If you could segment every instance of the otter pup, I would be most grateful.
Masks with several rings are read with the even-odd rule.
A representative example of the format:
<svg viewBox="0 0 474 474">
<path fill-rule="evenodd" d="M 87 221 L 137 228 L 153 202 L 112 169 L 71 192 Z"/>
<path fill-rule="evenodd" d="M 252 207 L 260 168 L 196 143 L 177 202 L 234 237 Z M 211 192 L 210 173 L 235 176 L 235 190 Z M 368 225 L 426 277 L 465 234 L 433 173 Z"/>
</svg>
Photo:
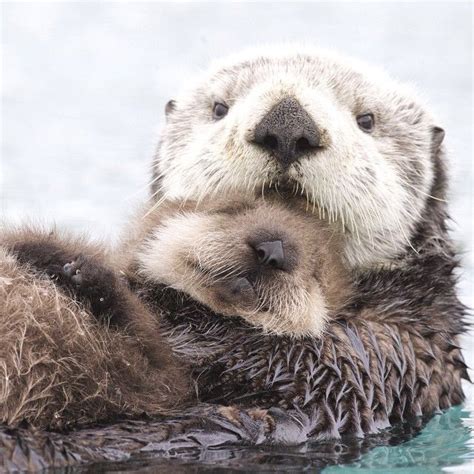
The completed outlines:
<svg viewBox="0 0 474 474">
<path fill-rule="evenodd" d="M 166 413 L 192 399 L 189 369 L 192 361 L 172 355 L 172 349 L 167 340 L 170 320 L 164 315 L 178 318 L 189 310 L 189 303 L 219 319 L 234 315 L 270 333 L 292 333 L 320 335 L 330 315 L 345 302 L 350 285 L 339 259 L 337 233 L 321 222 L 316 232 L 314 219 L 295 209 L 262 201 L 235 205 L 165 206 L 142 220 L 143 239 L 134 243 L 133 259 L 128 261 L 128 268 L 120 268 L 118 259 L 114 262 L 103 248 L 64 235 L 27 230 L 3 234 L 1 242 L 5 250 L 1 298 L 2 350 L 6 358 L 1 420 L 11 425 L 25 419 L 40 427 L 59 428 L 126 415 Z M 180 293 L 165 291 L 165 286 L 175 287 Z M 122 263 L 130 256 L 120 251 Z M 123 249 L 130 249 L 133 243 L 128 240 Z M 129 275 L 131 289 L 123 275 Z"/>
<path fill-rule="evenodd" d="M 268 334 L 320 337 L 327 321 L 348 300 L 350 292 L 350 280 L 341 258 L 341 237 L 339 231 L 305 210 L 305 203 L 293 203 L 292 207 L 270 199 L 242 202 L 232 202 L 205 204 L 165 205 L 149 212 L 139 236 L 125 242 L 123 250 L 117 255 L 127 255 L 127 248 L 134 250 L 128 255 L 128 262 L 121 261 L 121 267 L 131 267 L 136 290 L 139 284 L 144 286 L 167 285 L 190 296 L 216 313 L 228 316 L 239 316 L 254 326 L 260 327 Z"/>
</svg>

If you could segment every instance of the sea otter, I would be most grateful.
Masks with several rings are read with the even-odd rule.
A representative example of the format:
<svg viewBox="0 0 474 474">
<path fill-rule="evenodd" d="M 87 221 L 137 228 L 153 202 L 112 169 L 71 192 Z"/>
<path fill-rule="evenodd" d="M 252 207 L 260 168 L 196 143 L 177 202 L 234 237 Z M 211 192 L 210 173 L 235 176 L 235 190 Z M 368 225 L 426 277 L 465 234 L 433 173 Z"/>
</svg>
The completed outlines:
<svg viewBox="0 0 474 474">
<path fill-rule="evenodd" d="M 277 47 L 243 53 L 218 63 L 200 78 L 193 79 L 189 87 L 166 107 L 167 122 L 161 134 L 154 163 L 153 197 L 156 203 L 219 198 L 274 196 L 287 204 L 302 196 L 307 202 L 307 211 L 339 226 L 342 232 L 343 262 L 355 285 L 356 302 L 341 317 L 351 325 L 370 320 L 370 324 L 383 324 L 374 332 L 376 341 L 383 341 L 394 330 L 402 344 L 394 344 L 402 354 L 407 348 L 412 355 L 402 364 L 400 375 L 428 358 L 410 347 L 405 330 L 421 343 L 438 348 L 433 359 L 440 362 L 440 374 L 448 372 L 453 378 L 443 390 L 431 375 L 427 390 L 432 401 L 421 407 L 418 413 L 431 413 L 433 404 L 445 407 L 462 400 L 461 378 L 467 376 L 459 350 L 458 336 L 465 331 L 465 309 L 456 296 L 456 271 L 459 261 L 448 231 L 446 160 L 443 147 L 444 131 L 414 92 L 371 67 L 326 51 L 310 48 Z M 417 412 L 418 405 L 412 398 L 401 411 Z M 239 352 L 243 342 L 239 340 L 228 344 Z M 367 366 L 366 376 L 373 380 L 375 368 Z M 367 338 L 363 344 L 366 355 L 371 353 Z M 263 359 L 273 353 L 270 346 L 262 354 Z M 372 382 L 367 382 L 365 391 L 374 389 Z M 324 385 L 313 393 L 321 396 Z M 456 370 L 448 360 L 455 357 Z M 394 420 L 398 417 L 392 412 L 388 417 Z M 251 343 L 248 354 L 254 354 Z"/>
<path fill-rule="evenodd" d="M 443 148 L 444 131 L 414 92 L 367 65 L 328 52 L 311 48 L 280 47 L 246 52 L 218 63 L 166 106 L 167 123 L 161 133 L 154 163 L 152 197 L 157 204 L 193 200 L 274 197 L 288 205 L 303 197 L 308 212 L 339 226 L 342 234 L 342 259 L 355 287 L 352 304 L 343 308 L 325 330 L 322 346 L 310 340 L 284 339 L 251 337 L 245 329 L 213 324 L 198 314 L 182 326 L 179 321 L 172 321 L 173 334 L 185 333 L 171 343 L 190 357 L 212 341 L 216 357 L 201 368 L 203 384 L 213 388 L 200 396 L 205 400 L 265 406 L 306 407 L 309 419 L 306 435 L 335 437 L 345 433 L 368 433 L 413 415 L 427 414 L 463 401 L 461 378 L 468 378 L 459 345 L 459 335 L 466 331 L 465 309 L 456 296 L 456 269 L 460 263 L 448 232 L 446 161 Z M 301 362 L 295 354 L 305 354 L 304 360 L 316 375 L 300 383 L 294 372 Z M 241 379 L 248 381 L 261 371 L 266 374 L 266 385 L 256 384 L 250 392 Z M 267 439 L 274 440 L 280 432 L 277 426 Z M 221 382 L 222 378 L 235 382 L 232 388 Z"/>
<path fill-rule="evenodd" d="M 446 232 L 445 185 L 445 161 L 442 146 L 444 132 L 414 92 L 371 67 L 327 51 L 309 48 L 278 47 L 242 53 L 218 63 L 200 78 L 193 80 L 188 88 L 167 106 L 167 122 L 161 134 L 154 163 L 154 180 L 152 192 L 157 201 L 199 199 L 208 196 L 252 196 L 281 190 L 304 196 L 308 200 L 308 209 L 342 225 L 346 238 L 345 258 L 349 267 L 366 269 L 392 264 L 408 254 L 416 254 L 419 246 L 434 239 L 449 247 L 450 240 Z"/>
<path fill-rule="evenodd" d="M 200 375 L 202 400 L 239 404 L 220 417 L 203 409 L 208 424 L 188 431 L 187 443 L 207 444 L 209 423 L 224 424 L 227 434 L 231 426 L 239 433 L 234 441 L 249 440 L 254 443 L 298 443 L 307 439 L 371 433 L 410 416 L 427 414 L 463 401 L 461 378 L 468 377 L 457 338 L 465 331 L 465 309 L 458 301 L 455 288 L 458 260 L 447 230 L 446 179 L 442 130 L 414 93 L 371 68 L 324 51 L 300 48 L 281 48 L 247 53 L 222 62 L 166 107 L 168 120 L 162 133 L 155 160 L 152 193 L 155 205 L 217 198 L 231 201 L 273 196 L 288 204 L 300 195 L 307 201 L 307 211 L 341 227 L 343 262 L 353 281 L 355 298 L 327 325 L 322 339 L 270 335 L 227 318 L 219 318 L 184 297 L 178 306 L 188 318 L 174 319 L 170 310 L 164 326 L 175 352 L 195 361 L 192 371 Z M 127 438 L 128 429 L 143 440 L 163 429 L 160 423 L 140 427 L 141 434 L 129 426 L 113 428 L 115 437 Z M 151 293 L 138 288 L 150 301 L 174 301 L 174 289 Z M 261 424 L 243 408 L 257 405 L 265 409 Z M 106 450 L 95 449 L 90 458 L 109 458 Z M 80 432 L 69 441 L 83 447 Z M 255 437 L 248 435 L 255 425 L 263 427 Z M 263 376 L 266 383 L 251 385 L 252 380 Z M 303 368 L 308 377 L 301 379 L 295 375 Z M 284 406 L 285 412 L 275 412 L 274 405 Z M 242 389 L 250 381 L 251 390 Z"/>
<path fill-rule="evenodd" d="M 350 282 L 340 260 L 340 242 L 337 230 L 300 210 L 261 200 L 256 202 L 219 206 L 215 203 L 189 206 L 164 206 L 141 219 L 140 240 L 124 242 L 120 258 L 114 261 L 104 248 L 57 232 L 42 232 L 29 229 L 3 233 L 0 242 L 3 249 L 0 323 L 3 367 L 1 420 L 11 426 L 25 419 L 38 427 L 55 429 L 138 414 L 165 414 L 193 400 L 191 366 L 196 360 L 172 356 L 172 348 L 167 340 L 175 338 L 169 320 L 199 309 L 204 321 L 206 311 L 215 318 L 238 317 L 273 334 L 295 333 L 319 336 L 332 315 L 349 300 Z M 167 291 L 166 286 L 174 287 L 179 293 Z"/>
<path fill-rule="evenodd" d="M 268 334 L 320 337 L 324 330 L 327 320 L 350 299 L 350 280 L 341 258 L 342 248 L 340 230 L 306 211 L 306 202 L 298 201 L 289 206 L 276 199 L 220 202 L 215 200 L 198 204 L 162 205 L 156 210 L 146 208 L 127 228 L 126 237 L 116 255 L 116 264 L 134 285 L 135 292 L 144 300 L 154 304 L 153 299 L 161 300 L 157 294 L 164 285 L 184 293 L 220 315 L 241 317 L 253 326 L 260 327 Z"/>
</svg>

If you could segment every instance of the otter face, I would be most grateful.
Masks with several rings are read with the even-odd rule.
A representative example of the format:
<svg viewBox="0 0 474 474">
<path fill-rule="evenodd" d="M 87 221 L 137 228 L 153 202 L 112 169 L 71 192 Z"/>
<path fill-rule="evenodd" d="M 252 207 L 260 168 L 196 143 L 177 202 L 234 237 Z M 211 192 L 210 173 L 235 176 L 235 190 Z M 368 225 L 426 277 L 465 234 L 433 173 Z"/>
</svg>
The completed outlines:
<svg viewBox="0 0 474 474">
<path fill-rule="evenodd" d="M 433 154 L 441 144 L 443 133 L 424 109 L 405 88 L 366 66 L 350 63 L 331 54 L 313 50 L 300 52 L 271 52 L 234 58 L 214 69 L 174 102 L 169 108 L 155 163 L 155 192 L 161 199 L 198 200 L 206 196 L 251 196 L 283 189 L 287 192 L 305 196 L 311 209 L 322 217 L 339 223 L 345 232 L 345 258 L 350 266 L 369 266 L 394 257 L 406 247 L 432 190 L 434 175 Z"/>
<path fill-rule="evenodd" d="M 340 259 L 340 239 L 336 232 L 315 218 L 297 210 L 258 201 L 252 205 L 234 206 L 218 211 L 210 212 L 197 210 L 173 215 L 161 221 L 153 230 L 143 245 L 138 257 L 139 272 L 152 282 L 163 283 L 185 292 L 219 314 L 242 317 L 255 326 L 262 327 L 266 332 L 278 334 L 305 335 L 320 335 L 330 314 L 344 303 L 349 293 L 349 284 Z"/>
</svg>

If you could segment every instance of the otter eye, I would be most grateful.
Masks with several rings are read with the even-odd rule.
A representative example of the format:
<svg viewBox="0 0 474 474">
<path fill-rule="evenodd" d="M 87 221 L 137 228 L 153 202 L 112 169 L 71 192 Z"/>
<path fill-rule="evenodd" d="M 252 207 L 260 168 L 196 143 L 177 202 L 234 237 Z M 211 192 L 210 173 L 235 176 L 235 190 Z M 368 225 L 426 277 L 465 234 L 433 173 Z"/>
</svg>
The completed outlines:
<svg viewBox="0 0 474 474">
<path fill-rule="evenodd" d="M 365 114 L 363 114 L 356 117 L 357 123 L 360 129 L 366 132 L 371 132 L 374 126 L 374 118 L 373 114 L 369 113 Z"/>
<path fill-rule="evenodd" d="M 213 109 L 213 115 L 214 119 L 219 120 L 226 116 L 228 112 L 228 106 L 222 103 L 215 102 Z"/>
</svg>

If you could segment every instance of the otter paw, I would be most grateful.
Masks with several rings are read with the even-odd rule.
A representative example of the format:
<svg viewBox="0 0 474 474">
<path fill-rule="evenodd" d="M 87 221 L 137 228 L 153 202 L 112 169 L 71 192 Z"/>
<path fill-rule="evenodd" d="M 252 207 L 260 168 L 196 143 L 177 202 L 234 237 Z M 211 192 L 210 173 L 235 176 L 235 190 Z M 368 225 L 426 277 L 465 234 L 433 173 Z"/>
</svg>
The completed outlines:
<svg viewBox="0 0 474 474">
<path fill-rule="evenodd" d="M 113 309 L 118 298 L 117 291 L 117 278 L 113 271 L 91 257 L 81 254 L 63 266 L 58 282 L 61 286 L 66 287 L 71 290 L 75 298 L 89 304 L 94 315 L 99 316 Z"/>
<path fill-rule="evenodd" d="M 250 280 L 246 277 L 238 277 L 227 282 L 220 282 L 216 284 L 214 289 L 216 294 L 220 300 L 228 302 L 229 304 L 233 302 L 238 302 L 239 306 L 249 309 L 258 307 L 258 296 Z"/>
</svg>

